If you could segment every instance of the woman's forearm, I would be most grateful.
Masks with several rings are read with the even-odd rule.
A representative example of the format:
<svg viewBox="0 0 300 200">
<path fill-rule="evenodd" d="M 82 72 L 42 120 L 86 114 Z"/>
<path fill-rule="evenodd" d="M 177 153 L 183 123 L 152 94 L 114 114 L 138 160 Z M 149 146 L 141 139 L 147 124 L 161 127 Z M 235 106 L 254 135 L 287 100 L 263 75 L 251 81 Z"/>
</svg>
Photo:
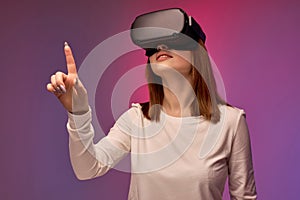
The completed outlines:
<svg viewBox="0 0 300 200">
<path fill-rule="evenodd" d="M 95 145 L 93 142 L 94 135 L 94 131 L 91 122 L 91 110 L 89 112 L 83 115 L 73 115 L 69 113 L 69 118 L 68 122 L 67 127 L 69 134 L 69 147 L 71 163 L 76 176 L 78 179 L 83 180 L 90 179 L 105 174 L 109 170 L 108 166 L 99 162 L 97 158 L 96 153 Z"/>
</svg>

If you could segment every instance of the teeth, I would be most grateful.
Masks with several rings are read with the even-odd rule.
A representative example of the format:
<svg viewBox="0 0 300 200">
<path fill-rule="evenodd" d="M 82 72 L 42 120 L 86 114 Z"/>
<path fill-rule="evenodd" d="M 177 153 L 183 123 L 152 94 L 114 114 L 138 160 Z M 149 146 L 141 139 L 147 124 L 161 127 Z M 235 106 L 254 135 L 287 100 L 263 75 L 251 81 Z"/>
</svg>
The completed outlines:
<svg viewBox="0 0 300 200">
<path fill-rule="evenodd" d="M 163 55 L 159 56 L 159 58 L 168 58 L 170 56 L 166 55 Z"/>
</svg>

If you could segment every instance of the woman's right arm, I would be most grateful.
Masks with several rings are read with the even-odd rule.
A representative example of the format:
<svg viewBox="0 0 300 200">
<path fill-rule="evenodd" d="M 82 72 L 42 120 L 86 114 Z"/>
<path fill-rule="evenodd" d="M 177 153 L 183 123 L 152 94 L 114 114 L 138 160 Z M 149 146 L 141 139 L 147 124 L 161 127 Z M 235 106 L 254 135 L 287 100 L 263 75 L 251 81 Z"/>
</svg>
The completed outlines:
<svg viewBox="0 0 300 200">
<path fill-rule="evenodd" d="M 68 112 L 68 122 L 67 127 L 69 134 L 69 145 L 71 162 L 77 178 L 81 180 L 88 179 L 103 175 L 119 161 L 123 157 L 130 151 L 130 137 L 119 129 L 117 125 L 112 128 L 107 136 L 103 138 L 96 144 L 93 143 L 94 133 L 93 127 L 91 123 L 91 111 L 88 104 L 87 92 L 85 88 L 78 78 L 75 61 L 71 49 L 66 42 L 64 48 L 68 73 L 58 72 L 51 76 L 51 83 L 47 84 L 47 90 L 55 95 Z"/>
<path fill-rule="evenodd" d="M 68 119 L 67 127 L 69 134 L 69 143 L 70 157 L 73 169 L 78 179 L 82 180 L 89 179 L 104 175 L 107 171 L 116 165 L 121 159 L 127 155 L 130 150 L 130 137 L 122 131 L 120 129 L 116 124 L 111 128 L 108 135 L 103 138 L 96 144 L 93 143 L 94 134 L 94 130 L 91 121 L 91 109 L 88 112 L 82 115 L 76 115 L 68 113 L 69 118 Z"/>
</svg>

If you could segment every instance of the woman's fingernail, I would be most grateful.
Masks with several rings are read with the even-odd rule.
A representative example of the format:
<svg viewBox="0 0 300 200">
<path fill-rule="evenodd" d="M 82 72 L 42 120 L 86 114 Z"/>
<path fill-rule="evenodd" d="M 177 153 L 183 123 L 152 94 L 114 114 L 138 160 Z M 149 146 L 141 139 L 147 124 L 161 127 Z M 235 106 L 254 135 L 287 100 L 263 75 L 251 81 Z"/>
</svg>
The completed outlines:
<svg viewBox="0 0 300 200">
<path fill-rule="evenodd" d="M 63 91 L 59 88 L 61 87 L 56 87 L 56 89 L 58 92 L 62 92 Z"/>
<path fill-rule="evenodd" d="M 59 85 L 59 86 L 63 93 L 66 93 L 66 90 L 64 86 L 63 85 Z"/>
<path fill-rule="evenodd" d="M 65 40 L 64 45 L 64 46 L 68 46 L 68 44 Z"/>
</svg>

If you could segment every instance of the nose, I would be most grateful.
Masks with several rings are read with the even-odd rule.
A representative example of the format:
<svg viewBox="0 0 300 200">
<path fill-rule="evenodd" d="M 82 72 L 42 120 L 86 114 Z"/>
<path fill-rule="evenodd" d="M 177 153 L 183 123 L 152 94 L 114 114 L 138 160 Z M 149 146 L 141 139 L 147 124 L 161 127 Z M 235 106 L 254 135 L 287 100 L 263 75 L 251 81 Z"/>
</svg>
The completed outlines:
<svg viewBox="0 0 300 200">
<path fill-rule="evenodd" d="M 169 49 L 167 45 L 163 44 L 159 44 L 161 45 L 158 45 L 156 49 L 159 51 L 162 50 L 168 50 Z"/>
</svg>

